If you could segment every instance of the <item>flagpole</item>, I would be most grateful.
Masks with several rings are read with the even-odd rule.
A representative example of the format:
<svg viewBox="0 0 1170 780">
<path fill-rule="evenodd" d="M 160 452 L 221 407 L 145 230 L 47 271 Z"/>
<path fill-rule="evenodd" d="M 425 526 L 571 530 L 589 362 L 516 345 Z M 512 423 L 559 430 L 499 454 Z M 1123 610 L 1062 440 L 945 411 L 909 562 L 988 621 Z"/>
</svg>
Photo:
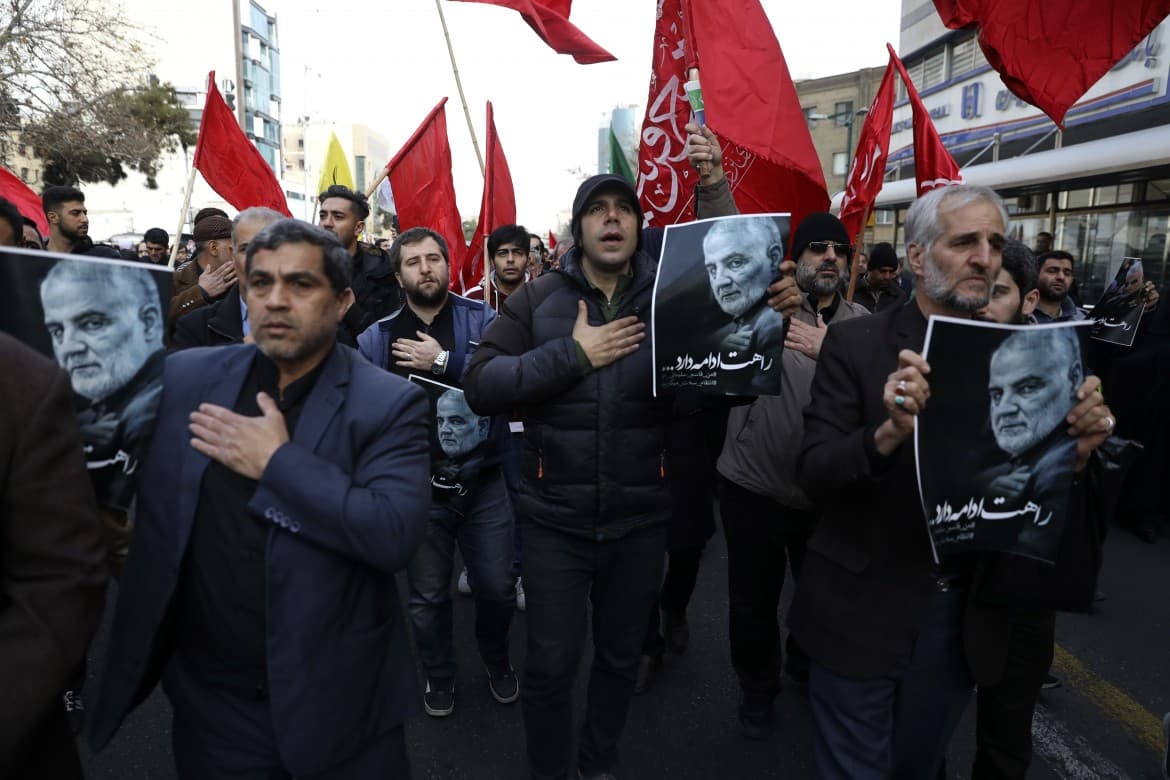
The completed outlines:
<svg viewBox="0 0 1170 780">
<path fill-rule="evenodd" d="M 442 0 L 435 0 L 448 50 L 457 88 L 473 145 L 481 171 L 481 175 L 487 175 L 483 156 L 475 133 L 473 124 L 459 74 L 452 45 L 441 4 Z"/>
<path fill-rule="evenodd" d="M 857 261 L 851 264 L 851 271 L 846 300 L 851 303 L 853 301 L 859 276 Z M 865 216 L 860 229 L 854 241 L 854 246 L 857 250 L 856 254 L 860 254 L 862 247 L 862 239 L 864 235 L 865 228 L 873 211 L 872 203 L 865 211 Z"/>
<path fill-rule="evenodd" d="M 192 161 L 186 187 L 182 208 L 179 217 L 178 225 L 176 231 L 176 237 L 172 244 L 170 257 L 168 263 L 169 267 L 174 268 L 176 263 L 178 248 L 190 203 L 196 171 L 194 161 Z"/>
<path fill-rule="evenodd" d="M 387 178 L 388 174 L 388 168 L 384 167 L 379 174 L 367 188 L 365 194 L 367 200 L 372 197 L 373 193 L 378 189 L 383 180 Z"/>
</svg>

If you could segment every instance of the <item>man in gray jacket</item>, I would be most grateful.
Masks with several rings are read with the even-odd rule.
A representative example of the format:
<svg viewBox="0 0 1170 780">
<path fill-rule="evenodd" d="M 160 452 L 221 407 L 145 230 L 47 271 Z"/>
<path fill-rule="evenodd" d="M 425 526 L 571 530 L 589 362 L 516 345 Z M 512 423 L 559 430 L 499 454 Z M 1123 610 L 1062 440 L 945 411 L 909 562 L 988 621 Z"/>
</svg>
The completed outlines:
<svg viewBox="0 0 1170 780">
<path fill-rule="evenodd" d="M 772 733 L 774 722 L 773 702 L 780 690 L 781 647 L 777 608 L 788 562 L 798 577 L 806 543 L 816 519 L 816 509 L 796 482 L 796 463 L 803 432 L 803 410 L 810 400 L 810 390 L 821 343 L 830 323 L 868 314 L 864 306 L 846 301 L 840 293 L 851 252 L 847 231 L 837 218 L 827 213 L 809 214 L 793 232 L 791 257 L 797 261 L 796 281 L 805 296 L 798 311 L 790 319 L 782 359 L 782 383 L 780 396 L 761 396 L 750 405 L 732 409 L 717 470 L 720 478 L 720 505 L 728 556 L 731 658 L 743 692 L 737 722 L 743 736 L 762 740 Z M 710 205 L 698 217 L 722 216 L 736 211 L 722 168 L 718 141 L 706 127 L 700 136 L 692 125 L 688 154 L 701 175 L 699 205 Z M 786 670 L 794 679 L 807 679 L 807 657 L 789 637 Z"/>
</svg>

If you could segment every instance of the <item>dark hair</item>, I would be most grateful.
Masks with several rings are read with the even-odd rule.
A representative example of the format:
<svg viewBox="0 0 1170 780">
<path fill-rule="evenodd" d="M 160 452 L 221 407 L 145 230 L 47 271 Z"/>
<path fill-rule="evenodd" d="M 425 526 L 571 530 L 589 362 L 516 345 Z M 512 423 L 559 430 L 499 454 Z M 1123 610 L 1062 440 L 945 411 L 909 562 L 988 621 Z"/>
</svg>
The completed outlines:
<svg viewBox="0 0 1170 780">
<path fill-rule="evenodd" d="M 365 220 L 370 212 L 368 202 L 364 195 L 358 193 L 343 185 L 335 184 L 329 187 L 319 195 L 318 204 L 329 198 L 341 198 L 351 202 L 354 214 L 360 220 Z"/>
<path fill-rule="evenodd" d="M 250 273 L 253 258 L 256 252 L 262 250 L 275 250 L 286 244 L 309 244 L 321 248 L 323 270 L 334 292 L 340 293 L 350 286 L 350 276 L 349 269 L 351 258 L 334 234 L 321 228 L 302 221 L 286 218 L 268 225 L 253 238 L 248 247 L 245 262 L 245 274 Z"/>
<path fill-rule="evenodd" d="M 1021 242 L 1014 239 L 1006 239 L 1002 251 L 1003 267 L 1012 278 L 1018 289 L 1021 299 L 1037 287 L 1038 267 L 1031 249 Z"/>
<path fill-rule="evenodd" d="M 85 196 L 81 191 L 73 187 L 59 186 L 50 186 L 43 191 L 42 198 L 42 204 L 46 217 L 49 213 L 58 211 L 65 202 L 85 202 Z"/>
<path fill-rule="evenodd" d="M 416 244 L 428 238 L 434 239 L 439 246 L 445 262 L 449 265 L 450 261 L 448 244 L 439 233 L 428 228 L 420 227 L 413 227 L 398 235 L 392 244 L 388 253 L 392 269 L 397 274 L 401 269 L 401 261 L 402 247 Z"/>
<path fill-rule="evenodd" d="M 0 220 L 5 220 L 9 222 L 13 231 L 13 246 L 22 246 L 23 242 L 23 228 L 25 220 L 16 206 L 4 198 L 0 198 Z"/>
<path fill-rule="evenodd" d="M 1060 250 L 1054 250 L 1041 253 L 1036 259 L 1037 269 L 1042 268 L 1045 262 L 1049 259 L 1065 260 L 1075 267 L 1075 260 L 1073 255 L 1068 252 Z"/>
<path fill-rule="evenodd" d="M 504 244 L 513 243 L 522 248 L 527 255 L 529 247 L 529 233 L 523 226 L 512 224 L 499 227 L 490 234 L 487 241 L 487 251 L 489 259 L 494 257 L 498 249 Z"/>
<path fill-rule="evenodd" d="M 143 241 L 164 246 L 169 246 L 169 235 L 166 230 L 156 227 L 147 230 L 144 235 Z"/>
</svg>

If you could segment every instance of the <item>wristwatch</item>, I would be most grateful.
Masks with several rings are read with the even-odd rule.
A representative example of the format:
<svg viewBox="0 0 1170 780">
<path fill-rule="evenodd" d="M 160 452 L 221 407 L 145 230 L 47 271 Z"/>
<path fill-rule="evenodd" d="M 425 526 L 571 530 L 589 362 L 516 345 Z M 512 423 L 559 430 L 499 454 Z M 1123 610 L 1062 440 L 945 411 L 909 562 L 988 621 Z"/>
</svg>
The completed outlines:
<svg viewBox="0 0 1170 780">
<path fill-rule="evenodd" d="M 431 372 L 435 375 L 441 375 L 444 373 L 449 356 L 449 351 L 443 349 L 437 356 L 431 367 Z"/>
</svg>

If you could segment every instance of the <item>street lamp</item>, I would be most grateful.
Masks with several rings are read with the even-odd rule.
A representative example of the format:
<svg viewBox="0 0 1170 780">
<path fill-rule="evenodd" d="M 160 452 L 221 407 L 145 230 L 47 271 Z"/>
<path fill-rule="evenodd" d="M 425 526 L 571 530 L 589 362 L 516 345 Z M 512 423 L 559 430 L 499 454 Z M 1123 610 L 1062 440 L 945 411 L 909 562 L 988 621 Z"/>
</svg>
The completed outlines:
<svg viewBox="0 0 1170 780">
<path fill-rule="evenodd" d="M 831 120 L 844 119 L 843 123 L 847 128 L 846 161 L 846 177 L 848 174 L 849 160 L 853 152 L 852 138 L 854 121 L 855 117 L 864 117 L 868 112 L 868 108 L 862 107 L 855 111 L 845 111 L 827 115 L 815 113 L 808 114 L 806 118 L 810 125 L 810 129 L 815 128 L 815 122 L 821 120 Z"/>
</svg>

